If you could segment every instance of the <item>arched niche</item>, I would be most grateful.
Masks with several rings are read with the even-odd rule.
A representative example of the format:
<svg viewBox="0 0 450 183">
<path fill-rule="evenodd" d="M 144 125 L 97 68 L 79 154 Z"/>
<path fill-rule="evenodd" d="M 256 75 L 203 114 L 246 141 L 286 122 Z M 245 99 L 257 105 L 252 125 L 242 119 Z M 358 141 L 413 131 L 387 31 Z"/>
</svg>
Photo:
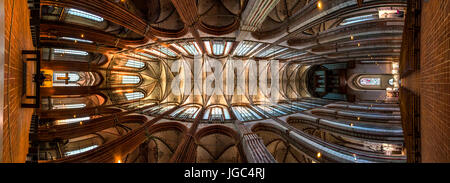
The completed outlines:
<svg viewBox="0 0 450 183">
<path fill-rule="evenodd" d="M 92 72 L 72 71 L 53 71 L 53 75 L 52 82 L 53 87 L 70 87 L 91 86 L 98 86 L 103 82 L 103 78 L 102 75 L 97 72 Z"/>
<path fill-rule="evenodd" d="M 55 95 L 51 96 L 46 100 L 42 100 L 42 105 L 41 109 L 46 110 L 67 109 L 85 108 L 96 107 L 104 105 L 107 100 L 107 98 L 104 94 L 100 93 L 96 94 L 86 95 Z M 83 105 L 78 105 L 80 104 L 85 104 Z"/>
<path fill-rule="evenodd" d="M 107 82 L 110 87 L 120 87 L 133 86 L 137 86 L 141 85 L 144 81 L 143 77 L 138 73 L 127 72 L 123 72 L 111 71 L 107 74 Z"/>
<path fill-rule="evenodd" d="M 117 56 L 113 58 L 112 57 L 109 67 L 111 67 L 113 69 L 123 69 L 133 71 L 142 71 L 146 69 L 147 67 L 147 62 L 143 60 L 131 58 L 121 57 Z"/>
<path fill-rule="evenodd" d="M 73 26 L 77 27 L 79 26 L 101 31 L 120 37 L 127 39 L 131 39 L 140 40 L 144 39 L 142 36 L 124 27 L 112 22 L 107 20 L 100 16 L 89 12 L 84 11 L 80 9 L 64 7 L 55 6 L 43 5 L 41 9 L 42 19 L 49 23 L 58 22 L 59 24 L 63 23 L 68 25 L 66 26 Z M 84 37 L 83 35 L 79 37 Z"/>
<path fill-rule="evenodd" d="M 147 132 L 148 134 L 144 142 L 141 144 L 133 151 L 127 155 L 124 162 L 129 163 L 168 163 L 174 154 L 176 149 L 182 140 L 184 136 L 187 129 L 185 125 L 175 122 L 166 122 L 152 125 Z"/>
<path fill-rule="evenodd" d="M 104 137 L 101 136 L 97 134 L 90 134 L 88 135 L 87 135 L 71 139 L 65 141 L 63 147 L 62 146 L 62 151 L 63 157 L 68 157 L 83 153 L 87 151 L 92 150 L 102 145 L 105 141 Z"/>
<path fill-rule="evenodd" d="M 220 125 L 213 125 L 200 129 L 194 136 L 197 147 L 196 150 L 196 163 L 239 163 L 243 161 L 242 159 L 244 156 L 238 145 L 239 141 L 238 134 L 233 130 L 227 127 Z"/>
<path fill-rule="evenodd" d="M 284 139 L 283 132 L 276 128 L 270 125 L 261 123 L 257 123 L 251 128 L 252 132 L 256 133 L 262 140 L 269 152 L 270 152 L 277 162 L 282 163 L 311 163 L 311 159 L 304 153 L 302 152 L 293 145 L 290 144 L 288 139 Z"/>
<path fill-rule="evenodd" d="M 95 53 L 83 50 L 68 48 L 55 48 L 51 47 L 53 48 L 43 48 L 42 51 L 42 59 L 49 62 L 54 63 L 61 65 L 60 67 L 63 68 L 64 63 L 69 63 L 78 62 L 93 65 L 101 65 L 107 62 L 108 60 L 107 56 L 104 55 L 99 53 Z M 55 66 L 56 68 L 54 69 L 59 69 Z"/>
<path fill-rule="evenodd" d="M 108 90 L 108 94 L 113 102 L 118 103 L 128 101 L 135 101 L 140 100 L 146 97 L 147 95 L 147 94 L 144 90 L 139 88 L 134 88 L 136 89 L 124 89 L 126 90 L 120 89 L 109 91 Z"/>
<path fill-rule="evenodd" d="M 198 3 L 199 25 L 199 29 L 204 32 L 209 34 L 216 35 L 222 35 L 230 33 L 238 29 L 240 24 L 239 15 L 243 8 L 239 0 L 223 0 L 219 1 L 213 0 L 199 0 Z"/>
</svg>

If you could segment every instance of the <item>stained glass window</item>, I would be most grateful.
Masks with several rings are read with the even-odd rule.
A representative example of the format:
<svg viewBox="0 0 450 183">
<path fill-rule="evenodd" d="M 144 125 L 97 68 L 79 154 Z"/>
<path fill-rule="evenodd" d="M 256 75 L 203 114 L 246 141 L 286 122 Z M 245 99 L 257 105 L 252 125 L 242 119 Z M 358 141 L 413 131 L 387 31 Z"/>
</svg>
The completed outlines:
<svg viewBox="0 0 450 183">
<path fill-rule="evenodd" d="M 360 85 L 365 86 L 379 86 L 381 83 L 381 78 L 361 78 L 359 81 Z"/>
<path fill-rule="evenodd" d="M 69 81 L 68 79 L 69 83 L 71 81 L 77 81 L 81 78 L 80 77 L 78 74 L 74 73 L 68 73 Z M 54 81 L 64 81 L 66 80 L 61 80 L 57 78 L 64 78 L 66 77 L 66 73 L 56 72 L 54 74 Z"/>
<path fill-rule="evenodd" d="M 79 86 L 81 85 L 76 82 L 80 80 L 80 78 L 79 74 L 75 73 L 59 72 L 55 72 L 53 75 L 53 86 L 60 86 L 64 87 L 73 86 Z M 67 76 L 68 78 L 65 77 Z M 67 79 L 67 84 L 66 82 Z"/>
</svg>

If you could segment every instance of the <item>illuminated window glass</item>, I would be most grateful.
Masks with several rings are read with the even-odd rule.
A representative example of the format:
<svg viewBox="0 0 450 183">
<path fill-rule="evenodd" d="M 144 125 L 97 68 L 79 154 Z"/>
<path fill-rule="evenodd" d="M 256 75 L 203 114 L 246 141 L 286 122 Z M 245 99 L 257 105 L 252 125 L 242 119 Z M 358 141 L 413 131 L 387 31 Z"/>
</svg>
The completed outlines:
<svg viewBox="0 0 450 183">
<path fill-rule="evenodd" d="M 69 156 L 81 153 L 86 152 L 90 150 L 94 149 L 99 146 L 97 145 L 92 145 L 94 146 L 90 146 L 76 150 L 65 152 L 65 156 Z"/>
<path fill-rule="evenodd" d="M 260 52 L 255 56 L 258 57 L 269 57 L 275 55 L 284 51 L 288 49 L 289 48 L 286 48 L 278 46 L 273 46 L 275 47 L 272 47 L 264 51 Z"/>
<path fill-rule="evenodd" d="M 141 92 L 134 92 L 132 93 L 126 93 L 124 94 L 127 100 L 132 100 L 139 99 L 144 97 L 144 94 Z"/>
<path fill-rule="evenodd" d="M 279 59 L 289 59 L 295 57 L 296 57 L 307 54 L 307 52 L 295 51 L 291 51 L 293 52 L 289 52 L 281 55 L 276 58 Z"/>
<path fill-rule="evenodd" d="M 234 106 L 236 107 L 232 107 L 233 112 L 238 119 L 238 120 L 243 121 L 247 121 L 261 119 L 263 118 L 257 114 L 252 110 L 246 107 L 240 106 Z"/>
<path fill-rule="evenodd" d="M 231 117 L 228 111 L 228 109 L 223 109 L 223 113 L 224 113 L 225 120 L 227 120 L 231 119 Z"/>
<path fill-rule="evenodd" d="M 180 43 L 180 44 L 183 48 L 187 50 L 187 52 L 191 55 L 201 55 L 202 53 L 197 43 L 195 42 L 191 43 L 193 42 L 187 42 L 185 43 Z"/>
<path fill-rule="evenodd" d="M 174 117 L 178 115 L 178 114 L 184 110 L 184 108 L 180 108 L 176 110 L 171 114 L 169 115 L 173 117 Z"/>
<path fill-rule="evenodd" d="M 209 107 L 205 112 L 203 118 L 205 120 L 218 121 L 222 121 L 231 119 L 231 117 L 227 109 L 226 108 L 218 107 Z"/>
<path fill-rule="evenodd" d="M 78 118 L 74 118 L 61 120 L 56 120 L 55 123 L 56 121 L 56 125 L 62 125 L 74 123 L 85 121 L 90 120 L 90 117 L 82 117 Z"/>
<path fill-rule="evenodd" d="M 404 11 L 400 10 L 391 9 L 385 10 L 381 9 L 379 10 L 378 11 L 378 16 L 380 19 L 385 18 L 403 18 L 405 13 Z"/>
<path fill-rule="evenodd" d="M 138 61 L 132 60 L 128 60 L 126 64 L 125 65 L 125 66 L 135 68 L 139 68 L 139 69 L 144 67 L 145 65 L 145 63 Z"/>
<path fill-rule="evenodd" d="M 224 43 L 222 42 L 214 41 L 213 44 L 213 51 L 214 55 L 222 55 L 224 52 Z"/>
<path fill-rule="evenodd" d="M 87 19 L 96 21 L 98 22 L 102 22 L 104 19 L 103 18 L 90 13 L 86 12 L 76 9 L 71 8 L 70 10 L 69 8 L 68 14 L 77 16 L 82 17 Z"/>
<path fill-rule="evenodd" d="M 389 79 L 388 83 L 389 81 L 389 85 L 393 86 L 394 84 L 394 79 L 392 78 L 390 79 Z"/>
<path fill-rule="evenodd" d="M 196 112 L 200 109 L 196 107 L 191 107 L 189 108 L 183 112 L 184 113 L 179 116 L 183 118 L 184 116 L 189 118 L 193 119 L 195 118 L 197 113 Z"/>
<path fill-rule="evenodd" d="M 174 105 L 169 105 L 167 106 L 161 107 L 157 114 L 161 114 L 175 107 Z"/>
<path fill-rule="evenodd" d="M 224 52 L 225 55 L 229 54 L 230 51 L 233 44 L 232 42 L 228 42 L 226 43 L 225 54 Z"/>
<path fill-rule="evenodd" d="M 381 82 L 381 78 L 361 78 L 359 81 L 359 83 L 363 86 L 379 86 Z"/>
<path fill-rule="evenodd" d="M 340 25 L 347 25 L 356 23 L 361 22 L 372 20 L 376 19 L 377 17 L 371 14 L 369 15 L 365 15 L 354 17 L 348 18 L 343 21 Z"/>
<path fill-rule="evenodd" d="M 122 76 L 122 84 L 138 84 L 140 82 L 140 78 L 137 76 L 129 76 L 125 75 L 127 76 Z"/>
<path fill-rule="evenodd" d="M 146 110 L 144 110 L 144 114 L 145 113 L 149 115 L 159 115 L 175 107 L 175 105 L 167 104 L 164 104 L 160 105 L 154 106 Z"/>
<path fill-rule="evenodd" d="M 288 108 L 292 111 L 302 111 L 307 109 L 305 108 L 303 108 L 293 104 L 280 104 L 280 106 Z"/>
<path fill-rule="evenodd" d="M 233 54 L 237 56 L 247 56 L 251 53 L 258 48 L 264 44 L 260 43 L 246 41 L 243 41 L 239 43 L 239 44 L 236 48 Z"/>
<path fill-rule="evenodd" d="M 54 77 L 54 81 L 64 81 L 66 80 L 61 80 L 61 78 L 65 78 L 66 77 L 66 73 L 63 73 L 55 72 L 53 76 Z M 67 81 L 72 82 L 77 81 L 81 78 L 80 77 L 78 74 L 74 73 L 68 73 L 69 80 Z"/>
<path fill-rule="evenodd" d="M 272 116 L 277 116 L 286 115 L 287 113 L 279 109 L 275 108 L 272 106 L 264 106 L 261 105 L 257 107 L 260 108 L 266 113 L 271 115 Z"/>
<path fill-rule="evenodd" d="M 170 116 L 175 117 L 181 119 L 195 119 L 199 112 L 200 112 L 200 108 L 195 106 L 184 106 L 186 107 L 182 107 L 181 110 L 179 109 L 172 113 Z"/>
<path fill-rule="evenodd" d="M 151 58 L 149 59 L 153 59 L 157 58 L 153 56 L 145 53 L 139 52 L 136 53 L 139 55 L 141 55 L 139 56 L 134 56 L 134 57 L 143 58 L 141 59 L 146 59 Z M 141 56 L 143 56 L 141 57 L 140 56 Z"/>
<path fill-rule="evenodd" d="M 187 55 L 187 52 L 181 47 L 177 44 L 176 43 L 172 43 L 171 46 L 175 48 L 179 51 L 183 53 L 185 55 Z"/>
<path fill-rule="evenodd" d="M 62 54 L 77 55 L 87 56 L 88 54 L 88 52 L 75 50 L 63 49 L 55 49 L 52 51 L 56 54 Z"/>
<path fill-rule="evenodd" d="M 157 49 L 157 50 L 167 55 L 172 57 L 176 57 L 178 55 L 171 50 L 165 47 L 159 47 L 155 49 Z"/>
<path fill-rule="evenodd" d="M 81 39 L 69 37 L 61 37 L 61 39 L 67 40 L 80 42 L 87 43 L 93 43 L 93 41 Z"/>
<path fill-rule="evenodd" d="M 71 109 L 82 108 L 86 106 L 86 104 L 56 104 L 58 105 L 53 105 L 53 109 Z"/>
<path fill-rule="evenodd" d="M 222 109 L 217 107 L 215 107 L 211 109 L 211 117 L 210 119 L 214 121 L 222 121 L 223 119 L 222 113 Z"/>
</svg>

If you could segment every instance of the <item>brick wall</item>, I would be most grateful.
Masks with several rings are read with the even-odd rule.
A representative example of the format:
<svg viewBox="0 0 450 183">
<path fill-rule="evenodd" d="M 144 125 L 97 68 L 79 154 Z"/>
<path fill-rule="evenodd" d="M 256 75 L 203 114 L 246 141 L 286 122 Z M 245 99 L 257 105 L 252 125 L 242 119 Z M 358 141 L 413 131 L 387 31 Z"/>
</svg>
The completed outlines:
<svg viewBox="0 0 450 183">
<path fill-rule="evenodd" d="M 4 88 L 3 92 L 4 97 L 3 114 L 3 139 L 2 137 L 3 147 L 2 158 L 1 162 L 25 162 L 27 153 L 29 124 L 33 110 L 20 108 L 22 93 L 23 67 L 21 54 L 21 50 L 29 49 L 33 49 L 29 23 L 29 11 L 27 5 L 27 0 L 4 0 L 5 17 L 4 18 L 4 24 L 5 32 L 4 37 L 5 41 L 4 62 Z"/>
<path fill-rule="evenodd" d="M 422 162 L 450 162 L 450 70 L 450 54 L 449 50 L 450 46 L 450 23 L 449 19 L 450 7 L 450 1 L 446 0 L 429 0 L 428 2 L 422 1 L 421 33 L 420 80 L 420 89 L 421 145 Z"/>
</svg>

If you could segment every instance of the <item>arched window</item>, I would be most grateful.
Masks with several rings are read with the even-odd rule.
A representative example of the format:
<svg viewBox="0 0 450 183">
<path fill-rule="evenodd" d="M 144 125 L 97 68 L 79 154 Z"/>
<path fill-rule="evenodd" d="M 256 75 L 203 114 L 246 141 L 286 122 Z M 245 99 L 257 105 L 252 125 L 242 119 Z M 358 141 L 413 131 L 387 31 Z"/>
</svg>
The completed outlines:
<svg viewBox="0 0 450 183">
<path fill-rule="evenodd" d="M 394 86 L 394 78 L 390 78 L 392 79 L 388 79 L 390 80 L 388 81 L 389 85 Z"/>
<path fill-rule="evenodd" d="M 134 60 L 130 60 L 130 59 L 126 62 L 125 66 L 135 68 L 141 69 L 142 68 L 146 65 L 144 64 L 146 63 L 138 61 Z"/>
<path fill-rule="evenodd" d="M 222 107 L 216 106 L 212 107 L 209 107 L 205 112 L 203 116 L 203 119 L 206 120 L 215 121 L 219 121 L 230 120 L 231 118 L 231 117 L 227 109 Z"/>
<path fill-rule="evenodd" d="M 189 105 L 190 106 L 184 106 L 178 109 L 171 114 L 170 115 L 171 117 L 180 119 L 184 120 L 189 119 L 195 119 L 201 110 L 201 107 Z"/>
<path fill-rule="evenodd" d="M 89 53 L 85 51 L 74 50 L 64 49 L 54 49 L 53 52 L 55 54 L 65 54 L 74 55 L 87 56 Z"/>
<path fill-rule="evenodd" d="M 177 105 L 171 104 L 162 104 L 160 105 L 154 106 L 146 110 L 144 110 L 144 114 L 145 113 L 149 115 L 159 115 L 171 109 Z"/>
<path fill-rule="evenodd" d="M 80 76 L 78 73 L 66 72 L 55 72 L 53 75 L 53 86 L 79 86 L 81 85 L 77 82 L 80 80 Z"/>
<path fill-rule="evenodd" d="M 93 41 L 82 39 L 75 38 L 71 37 L 60 37 L 60 39 L 72 41 L 86 43 L 93 43 Z"/>
<path fill-rule="evenodd" d="M 140 81 L 140 77 L 136 76 L 133 76 L 126 75 L 122 76 L 122 84 L 138 84 Z"/>
<path fill-rule="evenodd" d="M 279 104 L 280 106 L 286 108 L 290 110 L 290 112 L 293 112 L 306 110 L 306 109 L 293 104 Z"/>
<path fill-rule="evenodd" d="M 359 80 L 359 84 L 362 86 L 377 86 L 381 85 L 381 78 L 362 78 Z"/>
<path fill-rule="evenodd" d="M 280 116 L 288 114 L 288 112 L 286 110 L 280 109 L 276 107 L 267 105 L 259 105 L 255 108 L 259 108 L 262 109 L 263 113 L 270 114 L 268 115 L 275 116 Z M 257 111 L 261 112 L 260 110 Z"/>
<path fill-rule="evenodd" d="M 89 151 L 90 150 L 94 149 L 98 147 L 98 145 L 93 145 L 91 146 L 86 147 L 79 149 L 75 150 L 66 152 L 65 153 L 64 155 L 66 156 L 70 156 L 78 154 Z"/>
<path fill-rule="evenodd" d="M 103 18 L 93 14 L 76 9 L 71 8 L 68 10 L 68 14 L 72 15 L 77 16 L 91 20 L 99 22 L 102 22 L 104 19 Z"/>
<path fill-rule="evenodd" d="M 263 119 L 261 116 L 260 116 L 255 112 L 251 109 L 247 107 L 243 106 L 235 106 L 233 107 L 232 108 L 233 112 L 238 120 L 243 121 L 247 121 Z"/>
<path fill-rule="evenodd" d="M 256 57 L 260 57 L 262 58 L 266 57 L 270 57 L 277 54 L 282 52 L 288 50 L 288 48 L 286 48 L 279 46 L 273 46 L 275 47 L 271 47 L 268 49 L 267 50 L 258 52 L 258 55 L 257 53 Z"/>
<path fill-rule="evenodd" d="M 90 117 L 82 117 L 78 118 L 73 118 L 69 119 L 57 120 L 55 121 L 55 125 L 62 125 L 74 123 L 81 122 L 85 121 L 90 120 Z"/>
<path fill-rule="evenodd" d="M 134 100 L 143 98 L 145 96 L 144 93 L 140 92 L 134 92 L 132 93 L 126 93 L 124 94 L 127 100 Z"/>
<path fill-rule="evenodd" d="M 356 23 L 361 22 L 372 20 L 374 20 L 378 18 L 375 14 L 367 14 L 369 15 L 364 15 L 360 16 L 352 17 L 344 19 L 340 25 L 347 25 Z"/>
<path fill-rule="evenodd" d="M 53 105 L 53 109 L 71 109 L 82 108 L 86 107 L 86 104 L 56 104 L 58 105 Z"/>
</svg>

